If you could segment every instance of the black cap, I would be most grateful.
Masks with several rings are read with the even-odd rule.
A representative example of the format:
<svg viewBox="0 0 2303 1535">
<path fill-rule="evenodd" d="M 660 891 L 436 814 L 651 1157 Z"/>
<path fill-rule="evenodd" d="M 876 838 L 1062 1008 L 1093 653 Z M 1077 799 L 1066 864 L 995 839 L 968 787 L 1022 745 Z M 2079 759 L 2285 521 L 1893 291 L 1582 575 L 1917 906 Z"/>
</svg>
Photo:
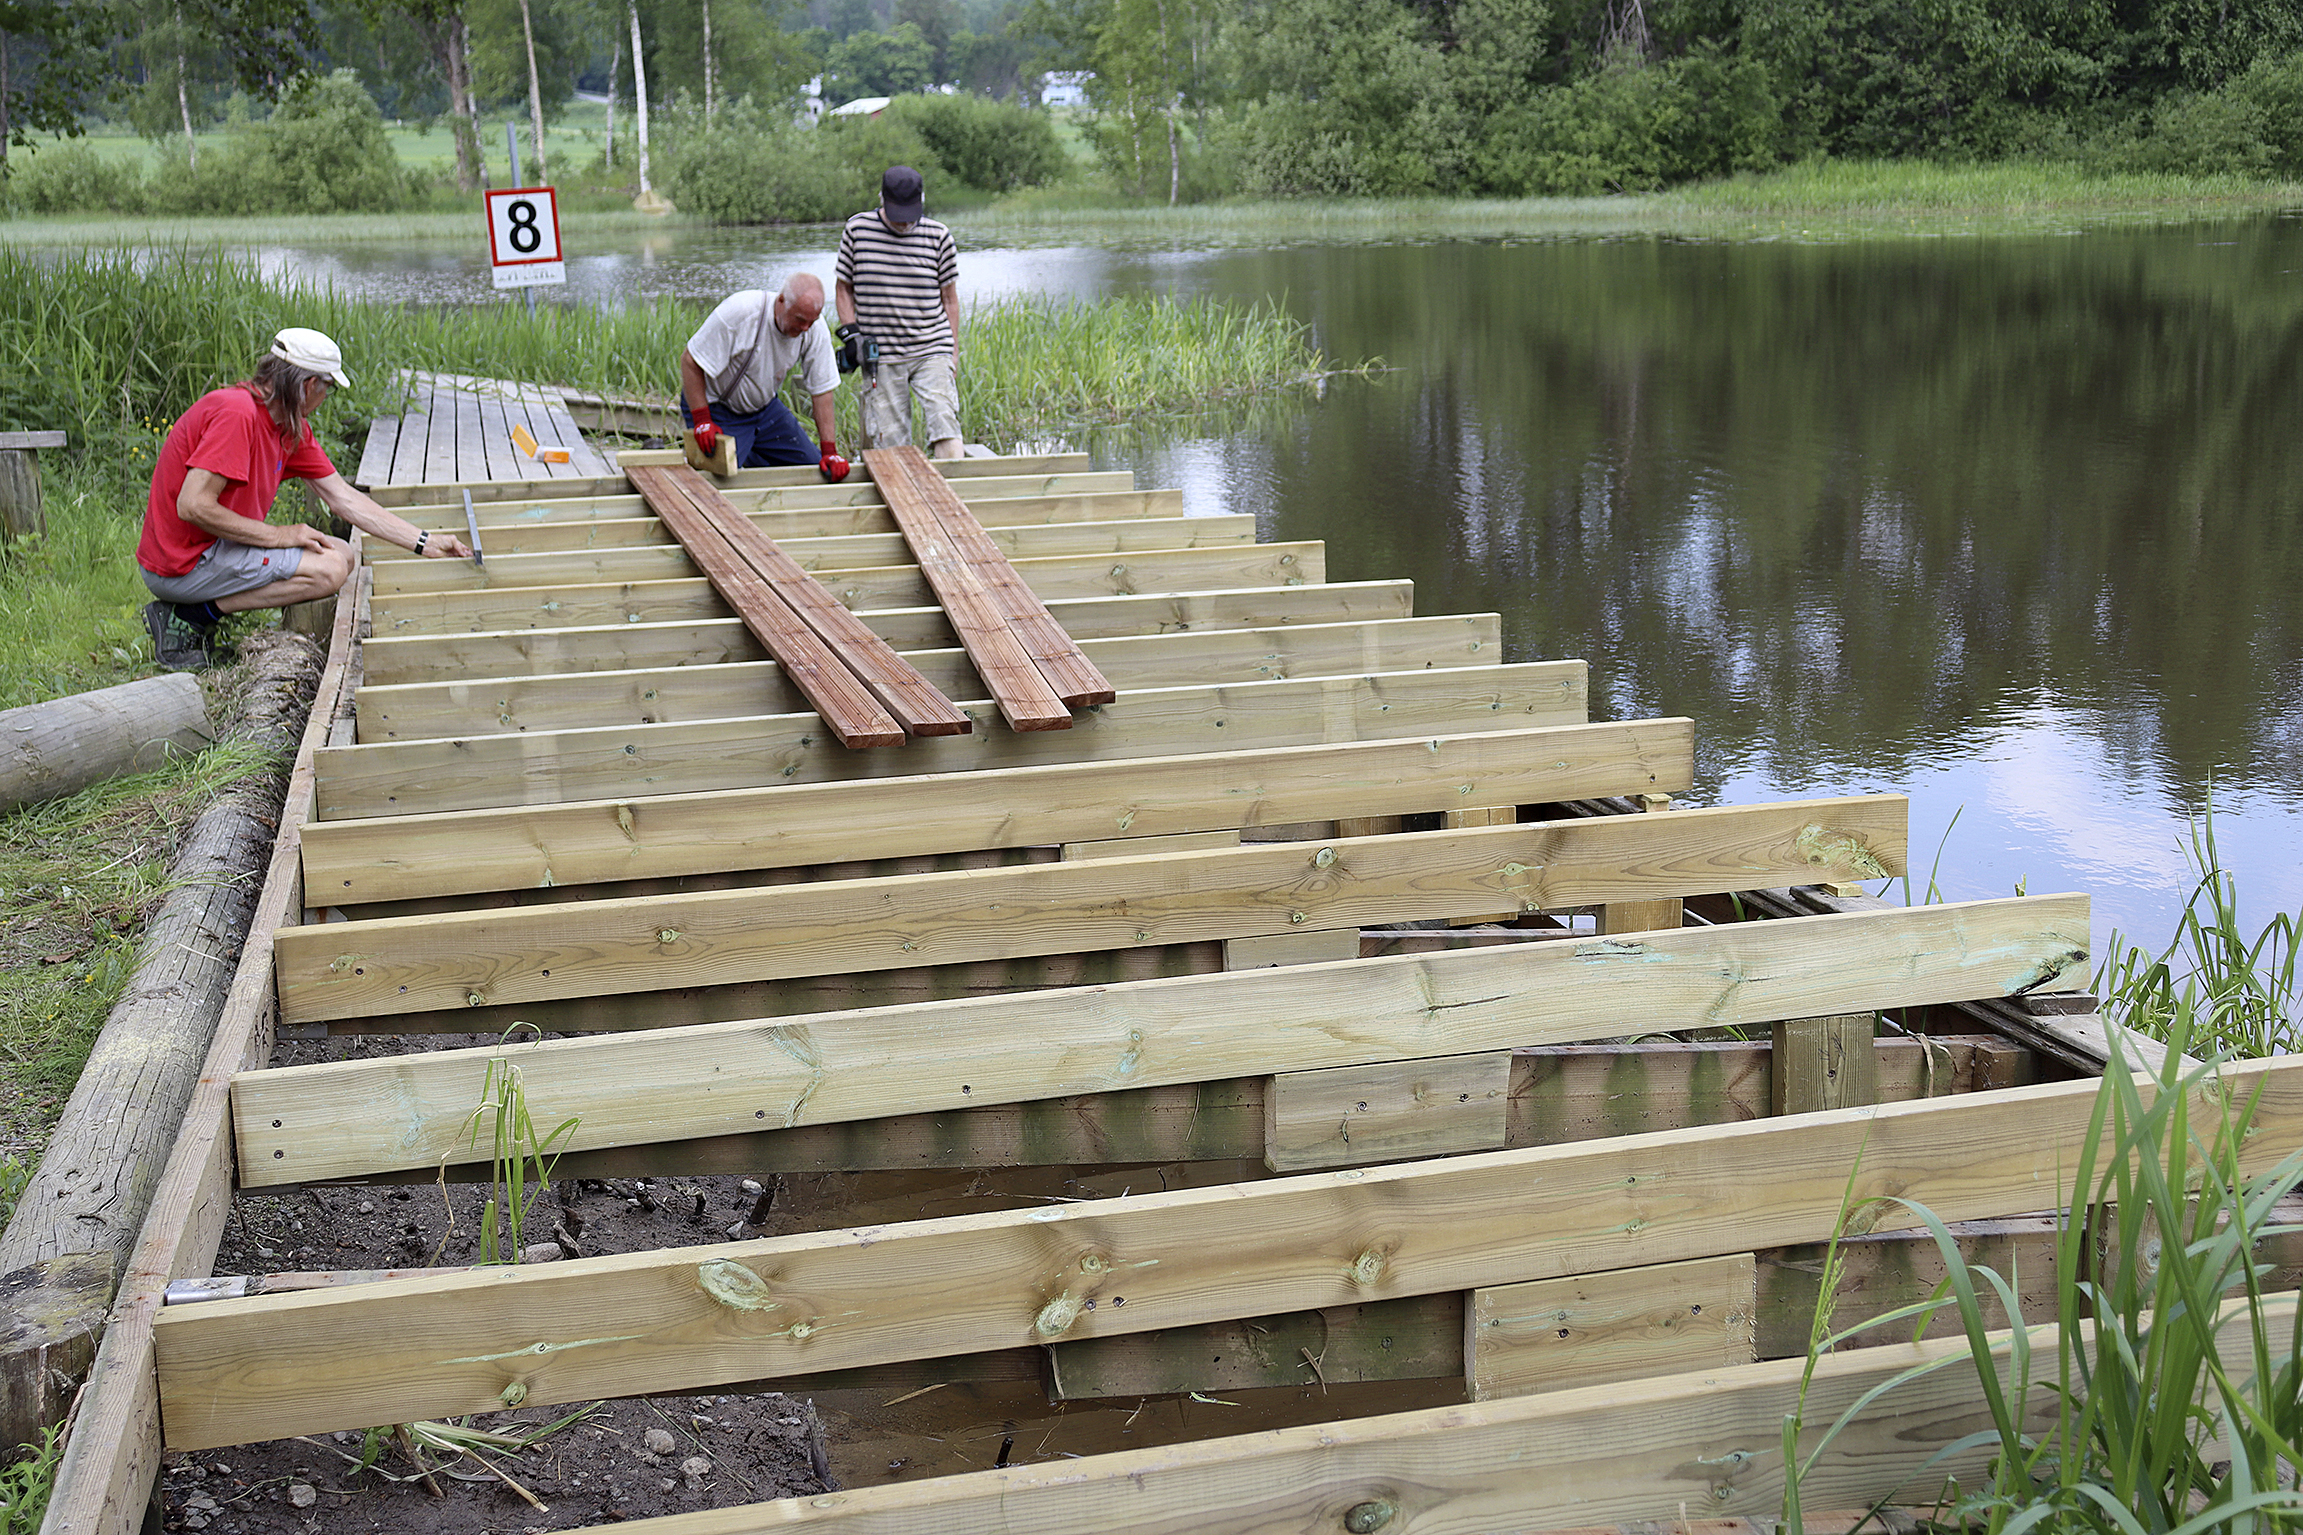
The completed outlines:
<svg viewBox="0 0 2303 1535">
<path fill-rule="evenodd" d="M 899 165 L 888 168 L 882 178 L 882 207 L 887 220 L 897 223 L 917 223 L 924 213 L 924 185 L 921 175 L 910 166 Z"/>
</svg>

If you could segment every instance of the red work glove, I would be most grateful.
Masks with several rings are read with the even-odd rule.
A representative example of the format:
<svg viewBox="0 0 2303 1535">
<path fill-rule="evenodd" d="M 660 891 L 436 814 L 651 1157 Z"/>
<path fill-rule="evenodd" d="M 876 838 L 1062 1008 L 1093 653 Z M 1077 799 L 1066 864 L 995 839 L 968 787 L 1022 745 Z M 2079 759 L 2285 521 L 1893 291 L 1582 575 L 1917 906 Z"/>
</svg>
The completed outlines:
<svg viewBox="0 0 2303 1535">
<path fill-rule="evenodd" d="M 699 452 L 708 459 L 714 454 L 720 434 L 710 415 L 708 406 L 695 409 L 693 413 L 693 429 Z"/>
<path fill-rule="evenodd" d="M 842 482 L 849 475 L 851 466 L 848 461 L 838 453 L 836 443 L 827 437 L 821 445 L 820 472 L 827 481 L 834 483 Z"/>
</svg>

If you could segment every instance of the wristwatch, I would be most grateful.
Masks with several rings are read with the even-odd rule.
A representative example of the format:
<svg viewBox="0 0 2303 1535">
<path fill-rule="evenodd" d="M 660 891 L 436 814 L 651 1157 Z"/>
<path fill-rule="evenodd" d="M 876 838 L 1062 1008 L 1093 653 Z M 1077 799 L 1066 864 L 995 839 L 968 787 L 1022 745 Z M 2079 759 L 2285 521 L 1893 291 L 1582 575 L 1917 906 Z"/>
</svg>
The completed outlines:
<svg viewBox="0 0 2303 1535">
<path fill-rule="evenodd" d="M 421 530 L 412 548 L 412 552 L 419 556 L 424 555 L 429 539 L 429 530 Z"/>
</svg>

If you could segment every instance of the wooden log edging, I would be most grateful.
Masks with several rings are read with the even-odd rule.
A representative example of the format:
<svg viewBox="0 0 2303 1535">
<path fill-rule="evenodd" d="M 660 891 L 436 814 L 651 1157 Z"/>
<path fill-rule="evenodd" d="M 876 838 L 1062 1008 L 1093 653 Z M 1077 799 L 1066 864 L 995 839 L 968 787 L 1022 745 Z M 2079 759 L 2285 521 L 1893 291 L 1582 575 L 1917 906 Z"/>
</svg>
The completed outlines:
<svg viewBox="0 0 2303 1535">
<path fill-rule="evenodd" d="M 284 776 L 264 771 L 230 788 L 196 820 L 169 869 L 169 893 L 144 931 L 139 966 L 108 1016 L 50 1142 L 0 1242 L 0 1447 L 32 1442 L 61 1419 L 71 1390 L 91 1362 L 118 1271 L 152 1198 L 218 1018 L 256 900 L 255 877 L 275 832 Z M 231 731 L 283 753 L 303 724 L 318 655 L 302 638 L 284 635 L 267 642 Z M 159 680 L 189 688 L 199 710 L 198 684 L 182 674 Z"/>
<path fill-rule="evenodd" d="M 196 752 L 214 739 L 200 685 L 189 673 L 171 673 L 0 711 L 0 814 L 75 792 L 124 773 L 159 767 L 171 754 Z"/>
<path fill-rule="evenodd" d="M 349 696 L 355 635 L 365 600 L 339 602 L 324 670 L 312 701 L 280 811 L 261 893 L 222 1011 L 151 1204 L 127 1261 L 93 1366 L 75 1404 L 42 1535 L 115 1535 L 139 1526 L 157 1474 L 161 1445 L 153 1323 L 171 1279 L 209 1274 L 232 1206 L 232 1154 L 227 1113 L 231 1075 L 267 1062 L 273 1042 L 272 936 L 302 910 L 298 830 L 311 811 L 311 752 L 328 734 Z"/>
</svg>

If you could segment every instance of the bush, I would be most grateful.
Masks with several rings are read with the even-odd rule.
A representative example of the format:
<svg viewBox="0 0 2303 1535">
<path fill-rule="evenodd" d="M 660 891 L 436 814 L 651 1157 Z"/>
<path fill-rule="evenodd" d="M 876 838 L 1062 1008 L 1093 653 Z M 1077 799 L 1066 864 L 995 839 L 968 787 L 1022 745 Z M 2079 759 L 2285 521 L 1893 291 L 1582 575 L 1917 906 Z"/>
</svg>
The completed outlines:
<svg viewBox="0 0 2303 1535">
<path fill-rule="evenodd" d="M 890 164 L 913 164 L 927 180 L 931 209 L 943 167 L 915 129 L 897 117 L 832 119 L 812 129 L 762 117 L 747 98 L 722 109 L 715 124 L 707 130 L 694 103 L 684 97 L 668 111 L 663 153 L 665 194 L 683 211 L 722 224 L 832 222 L 877 204 L 882 173 Z"/>
<path fill-rule="evenodd" d="M 1066 168 L 1066 158 L 1047 113 L 969 93 L 912 95 L 896 98 L 886 114 L 911 127 L 950 176 L 963 185 L 987 192 L 1005 192 L 1058 180 Z"/>
<path fill-rule="evenodd" d="M 1778 105 L 1763 65 L 1703 51 L 1661 64 L 1617 63 L 1571 84 L 1538 92 L 1526 106 L 1497 117 L 1478 162 L 1477 180 L 1484 191 L 1509 195 L 1594 195 L 1655 190 L 1678 182 L 1770 167 L 1778 160 Z"/>
<path fill-rule="evenodd" d="M 408 206 L 418 196 L 416 179 L 402 169 L 387 138 L 381 114 L 351 70 L 339 70 L 326 77 L 303 76 L 291 83 L 269 121 L 251 126 L 240 139 L 219 153 L 207 154 L 189 174 L 161 178 L 152 189 L 152 204 L 160 211 L 191 215 L 218 214 L 385 212 Z"/>
<path fill-rule="evenodd" d="M 137 167 L 105 161 L 89 143 L 77 142 L 53 145 L 34 152 L 19 151 L 8 158 L 9 176 L 0 191 L 10 211 L 35 214 L 83 212 L 139 213 L 145 208 L 145 185 Z"/>
</svg>

